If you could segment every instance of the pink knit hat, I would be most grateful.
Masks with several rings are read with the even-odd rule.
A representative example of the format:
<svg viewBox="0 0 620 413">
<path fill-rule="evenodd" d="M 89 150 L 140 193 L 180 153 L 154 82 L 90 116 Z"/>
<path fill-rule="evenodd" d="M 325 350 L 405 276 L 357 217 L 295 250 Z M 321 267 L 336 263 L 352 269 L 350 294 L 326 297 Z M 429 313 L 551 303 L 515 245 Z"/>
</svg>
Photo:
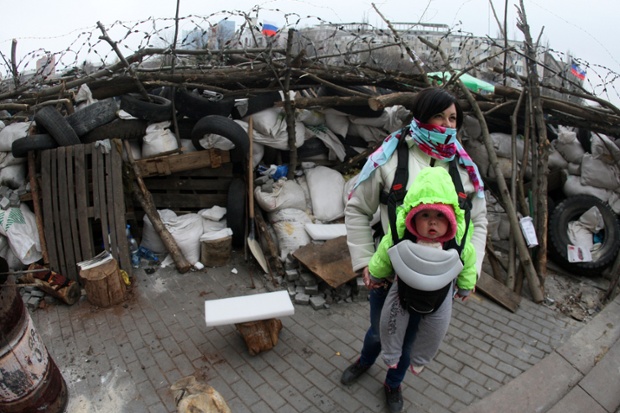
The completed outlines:
<svg viewBox="0 0 620 413">
<path fill-rule="evenodd" d="M 445 204 L 436 203 L 438 204 L 420 204 L 410 210 L 406 217 L 405 224 L 406 222 L 406 228 L 419 239 L 437 242 L 445 242 L 455 237 L 456 236 L 457 224 L 455 214 L 452 206 Z M 429 209 L 443 213 L 447 218 L 449 223 L 447 231 L 443 236 L 430 240 L 420 235 L 415 228 L 414 218 L 417 213 Z"/>
</svg>

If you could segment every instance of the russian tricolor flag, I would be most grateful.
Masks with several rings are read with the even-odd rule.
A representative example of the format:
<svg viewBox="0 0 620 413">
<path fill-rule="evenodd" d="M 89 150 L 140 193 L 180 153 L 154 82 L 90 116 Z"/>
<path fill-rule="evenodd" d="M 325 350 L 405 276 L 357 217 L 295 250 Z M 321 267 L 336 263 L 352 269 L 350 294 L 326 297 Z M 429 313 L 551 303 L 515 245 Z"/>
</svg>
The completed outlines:
<svg viewBox="0 0 620 413">
<path fill-rule="evenodd" d="M 274 23 L 266 21 L 263 22 L 262 32 L 265 36 L 272 37 L 276 35 L 278 30 L 278 28 Z"/>
<path fill-rule="evenodd" d="M 571 68 L 571 73 L 575 76 L 581 80 L 585 80 L 586 75 L 586 71 L 581 69 L 576 63 L 572 63 Z"/>
</svg>

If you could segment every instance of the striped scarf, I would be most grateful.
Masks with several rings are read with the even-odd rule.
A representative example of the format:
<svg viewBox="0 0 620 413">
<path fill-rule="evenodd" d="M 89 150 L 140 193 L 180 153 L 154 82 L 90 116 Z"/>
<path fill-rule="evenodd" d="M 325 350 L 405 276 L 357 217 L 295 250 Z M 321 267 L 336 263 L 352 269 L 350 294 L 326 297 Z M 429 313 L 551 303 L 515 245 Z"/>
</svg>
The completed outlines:
<svg viewBox="0 0 620 413">
<path fill-rule="evenodd" d="M 478 197 L 484 197 L 484 188 L 481 176 L 476 165 L 456 138 L 457 132 L 455 128 L 446 128 L 441 126 L 424 124 L 414 118 L 409 126 L 394 132 L 385 138 L 384 142 L 376 151 L 371 154 L 362 169 L 349 197 L 358 185 L 365 180 L 380 166 L 386 163 L 394 152 L 403 136 L 409 147 L 416 145 L 425 153 L 437 160 L 450 161 L 458 155 L 458 161 L 467 171 Z"/>
</svg>

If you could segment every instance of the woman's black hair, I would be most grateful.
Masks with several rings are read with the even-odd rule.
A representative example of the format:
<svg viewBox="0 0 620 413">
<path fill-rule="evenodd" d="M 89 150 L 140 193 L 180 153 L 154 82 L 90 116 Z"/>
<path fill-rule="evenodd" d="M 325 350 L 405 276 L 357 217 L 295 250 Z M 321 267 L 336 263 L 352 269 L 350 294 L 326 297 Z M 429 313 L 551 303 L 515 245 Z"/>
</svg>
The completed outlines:
<svg viewBox="0 0 620 413">
<path fill-rule="evenodd" d="M 457 131 L 462 125 L 464 116 L 463 111 L 456 97 L 446 89 L 435 87 L 430 87 L 419 91 L 414 98 L 410 109 L 414 117 L 422 123 L 428 123 L 433 116 L 444 111 L 453 104 L 455 105 L 457 116 Z"/>
</svg>

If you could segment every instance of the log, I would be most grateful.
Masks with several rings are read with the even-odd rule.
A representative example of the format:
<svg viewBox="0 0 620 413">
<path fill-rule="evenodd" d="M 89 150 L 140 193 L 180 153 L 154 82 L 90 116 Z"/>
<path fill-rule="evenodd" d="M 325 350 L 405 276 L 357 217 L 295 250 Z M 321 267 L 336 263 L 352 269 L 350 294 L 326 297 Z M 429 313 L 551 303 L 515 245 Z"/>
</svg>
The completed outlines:
<svg viewBox="0 0 620 413">
<path fill-rule="evenodd" d="M 118 263 L 115 259 L 111 259 L 97 266 L 80 271 L 80 276 L 83 281 L 84 287 L 88 301 L 92 304 L 99 307 L 106 308 L 125 301 L 126 297 L 126 287 L 119 270 Z"/>
<path fill-rule="evenodd" d="M 35 286 L 47 294 L 52 296 L 66 304 L 71 305 L 78 301 L 81 295 L 81 287 L 77 282 L 70 280 L 62 275 L 48 269 L 39 264 L 33 263 L 28 268 L 29 271 L 36 270 L 43 270 L 41 271 L 27 273 L 19 277 L 19 283 L 26 283 Z"/>
<path fill-rule="evenodd" d="M 141 176 L 140 170 L 131 153 L 131 149 L 127 140 L 124 140 L 127 157 L 135 175 L 135 179 L 138 184 L 138 188 L 134 187 L 134 193 L 138 199 L 143 209 L 146 213 L 163 243 L 176 265 L 177 270 L 182 273 L 188 272 L 192 266 L 183 255 L 174 239 L 163 223 L 159 214 L 154 204 L 151 193 L 148 190 Z"/>
<path fill-rule="evenodd" d="M 278 343 L 279 333 L 282 328 L 282 321 L 276 318 L 272 318 L 265 320 L 261 320 L 243 323 L 237 323 L 235 326 L 242 336 L 248 348 L 250 355 L 254 355 L 272 348 Z"/>
</svg>

